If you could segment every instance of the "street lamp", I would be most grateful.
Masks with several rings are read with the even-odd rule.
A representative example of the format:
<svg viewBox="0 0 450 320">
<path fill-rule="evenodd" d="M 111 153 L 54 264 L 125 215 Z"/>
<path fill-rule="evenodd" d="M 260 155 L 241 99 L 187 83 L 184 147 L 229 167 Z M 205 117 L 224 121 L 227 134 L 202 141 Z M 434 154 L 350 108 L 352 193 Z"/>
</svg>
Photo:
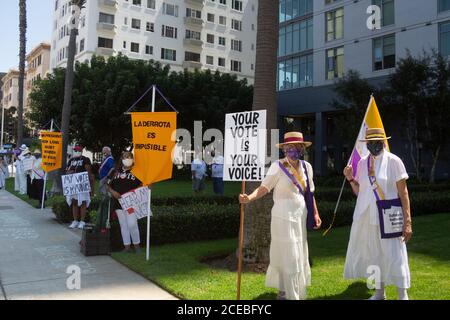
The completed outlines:
<svg viewBox="0 0 450 320">
<path fill-rule="evenodd" d="M 4 107 L 2 103 L 2 109 L 1 126 L 1 132 L 0 145 L 0 149 L 3 150 L 4 142 Z"/>
</svg>

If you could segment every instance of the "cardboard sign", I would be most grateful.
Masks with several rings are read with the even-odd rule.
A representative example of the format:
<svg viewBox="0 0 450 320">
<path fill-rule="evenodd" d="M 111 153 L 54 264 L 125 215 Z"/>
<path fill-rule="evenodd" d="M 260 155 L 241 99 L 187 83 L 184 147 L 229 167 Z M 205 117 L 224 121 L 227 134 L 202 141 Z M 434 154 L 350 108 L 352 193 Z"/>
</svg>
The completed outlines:
<svg viewBox="0 0 450 320">
<path fill-rule="evenodd" d="M 138 220 L 139 219 L 147 217 L 148 209 L 148 196 L 149 192 L 148 187 L 142 187 L 137 189 L 136 189 L 122 195 L 119 202 L 123 210 L 128 212 L 130 214 L 135 213 Z M 149 215 L 152 215 L 151 211 Z"/>
<path fill-rule="evenodd" d="M 23 158 L 22 163 L 24 171 L 29 171 L 33 169 L 34 158 L 33 157 L 29 157 L 27 158 Z"/>
<path fill-rule="evenodd" d="M 264 177 L 265 173 L 266 137 L 266 110 L 256 111 L 230 114 L 226 114 L 225 125 L 224 175 L 222 180 L 226 181 L 262 181 Z"/>
<path fill-rule="evenodd" d="M 83 193 L 91 192 L 91 187 L 88 172 L 83 172 L 81 173 L 72 174 L 68 175 L 64 175 L 61 177 L 62 181 L 63 195 L 66 196 L 70 196 Z"/>
<path fill-rule="evenodd" d="M 61 168 L 62 164 L 62 133 L 58 132 L 53 132 L 43 131 L 40 133 L 40 137 L 42 146 L 42 167 L 45 172 L 53 171 Z"/>
<path fill-rule="evenodd" d="M 176 112 L 143 112 L 141 113 L 132 113 L 132 127 L 135 163 L 132 172 L 145 186 L 171 178 L 173 166 L 172 159 L 172 153 L 175 146 L 176 116 Z"/>
</svg>

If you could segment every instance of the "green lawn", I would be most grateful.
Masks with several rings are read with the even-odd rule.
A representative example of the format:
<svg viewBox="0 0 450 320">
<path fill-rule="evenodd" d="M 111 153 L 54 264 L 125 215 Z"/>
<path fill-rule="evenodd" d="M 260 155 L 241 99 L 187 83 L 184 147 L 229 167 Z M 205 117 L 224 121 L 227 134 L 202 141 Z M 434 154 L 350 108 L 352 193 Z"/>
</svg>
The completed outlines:
<svg viewBox="0 0 450 320">
<path fill-rule="evenodd" d="M 189 196 L 195 194 L 192 190 L 192 181 L 184 180 L 170 180 L 157 183 L 152 187 L 152 195 L 159 196 L 165 196 L 169 197 L 178 196 Z M 240 192 L 241 188 L 241 182 L 225 182 L 224 193 L 225 196 L 235 196 L 237 197 Z M 213 183 L 209 178 L 205 183 L 205 190 L 200 194 L 209 195 L 214 195 L 213 188 Z"/>
<path fill-rule="evenodd" d="M 216 300 L 236 298 L 236 274 L 227 270 L 215 269 L 199 262 L 202 257 L 214 254 L 233 252 L 238 244 L 236 239 L 225 240 L 160 246 L 151 248 L 151 258 L 149 262 L 145 262 L 144 251 L 141 255 L 118 253 L 114 253 L 113 258 L 158 284 L 170 292 L 183 299 L 212 299 Z M 410 299 L 450 299 L 450 238 L 447 233 L 450 228 L 450 214 L 438 214 L 414 218 L 414 238 L 408 245 L 409 259 L 412 277 L 412 287 L 409 292 Z M 310 233 L 309 238 L 310 255 L 313 261 L 312 274 L 312 285 L 308 291 L 309 299 L 367 299 L 371 294 L 364 281 L 346 281 L 342 276 L 349 231 L 348 227 L 334 229 L 328 236 L 324 237 L 318 232 Z M 264 274 L 244 273 L 242 279 L 242 299 L 275 299 L 276 291 L 264 287 Z M 395 287 L 387 287 L 387 299 L 397 299 Z"/>
</svg>

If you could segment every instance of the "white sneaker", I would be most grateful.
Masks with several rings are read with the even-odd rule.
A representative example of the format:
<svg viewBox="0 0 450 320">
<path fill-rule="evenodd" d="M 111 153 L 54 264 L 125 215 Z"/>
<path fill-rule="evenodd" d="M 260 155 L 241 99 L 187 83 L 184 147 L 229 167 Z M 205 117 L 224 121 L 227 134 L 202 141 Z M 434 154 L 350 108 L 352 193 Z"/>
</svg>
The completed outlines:
<svg viewBox="0 0 450 320">
<path fill-rule="evenodd" d="M 378 294 L 374 294 L 373 296 L 366 300 L 370 300 L 381 301 L 386 300 L 386 296 L 385 294 L 381 295 Z"/>
<path fill-rule="evenodd" d="M 76 221 L 73 221 L 69 227 L 70 229 L 74 229 L 78 227 L 79 223 L 79 222 L 75 220 Z"/>
<path fill-rule="evenodd" d="M 83 230 L 85 226 L 85 222 L 84 221 L 80 221 L 78 225 L 78 229 L 79 229 Z"/>
</svg>

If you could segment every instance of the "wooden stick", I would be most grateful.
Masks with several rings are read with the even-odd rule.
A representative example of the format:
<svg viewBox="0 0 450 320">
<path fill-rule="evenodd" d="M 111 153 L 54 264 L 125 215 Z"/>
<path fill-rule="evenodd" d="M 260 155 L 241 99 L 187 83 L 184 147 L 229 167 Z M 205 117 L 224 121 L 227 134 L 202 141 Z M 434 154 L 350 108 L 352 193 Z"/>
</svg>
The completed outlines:
<svg viewBox="0 0 450 320">
<path fill-rule="evenodd" d="M 244 204 L 240 204 L 240 222 L 239 243 L 239 250 L 238 259 L 237 280 L 237 300 L 240 300 L 241 282 L 242 265 L 243 255 L 244 233 Z M 242 186 L 241 193 L 244 194 L 245 192 L 245 181 L 242 181 Z"/>
</svg>

